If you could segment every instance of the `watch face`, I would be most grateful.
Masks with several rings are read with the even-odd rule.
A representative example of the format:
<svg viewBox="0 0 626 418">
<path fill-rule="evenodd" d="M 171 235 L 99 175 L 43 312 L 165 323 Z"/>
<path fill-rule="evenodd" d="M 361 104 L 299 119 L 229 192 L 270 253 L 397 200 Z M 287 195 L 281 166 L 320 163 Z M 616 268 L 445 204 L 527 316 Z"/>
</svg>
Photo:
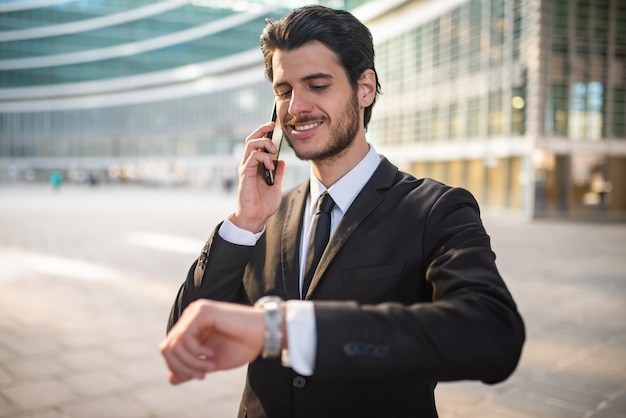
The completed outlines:
<svg viewBox="0 0 626 418">
<path fill-rule="evenodd" d="M 273 304 L 279 305 L 282 301 L 281 297 L 275 296 L 264 296 L 257 300 L 257 302 L 253 305 L 260 307 L 261 307 L 269 303 L 275 303 Z"/>
</svg>

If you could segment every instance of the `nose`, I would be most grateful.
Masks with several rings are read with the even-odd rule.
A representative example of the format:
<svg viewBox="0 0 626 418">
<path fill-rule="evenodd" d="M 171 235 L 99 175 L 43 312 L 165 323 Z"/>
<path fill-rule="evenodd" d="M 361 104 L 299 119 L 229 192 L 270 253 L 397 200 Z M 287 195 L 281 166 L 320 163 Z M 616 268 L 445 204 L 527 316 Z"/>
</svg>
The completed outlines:
<svg viewBox="0 0 626 418">
<path fill-rule="evenodd" d="M 296 94 L 294 91 L 292 91 L 288 111 L 290 115 L 297 118 L 303 115 L 312 111 L 312 103 L 304 93 L 300 92 Z"/>
</svg>

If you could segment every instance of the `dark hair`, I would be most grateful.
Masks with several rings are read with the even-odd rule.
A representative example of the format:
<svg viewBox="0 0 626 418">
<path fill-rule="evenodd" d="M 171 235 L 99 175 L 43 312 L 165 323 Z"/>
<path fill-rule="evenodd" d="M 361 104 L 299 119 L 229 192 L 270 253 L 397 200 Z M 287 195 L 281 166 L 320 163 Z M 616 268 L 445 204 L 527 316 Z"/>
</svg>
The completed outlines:
<svg viewBox="0 0 626 418">
<path fill-rule="evenodd" d="M 264 56 L 266 77 L 273 82 L 273 74 L 272 59 L 274 51 L 278 49 L 286 51 L 293 50 L 313 41 L 321 42 L 335 53 L 344 68 L 353 88 L 358 87 L 358 81 L 365 70 L 372 69 L 375 74 L 373 41 L 369 29 L 347 11 L 331 9 L 323 6 L 314 5 L 295 9 L 279 21 L 266 20 L 266 26 L 261 35 L 261 49 Z M 371 105 L 366 108 L 364 114 L 364 125 L 367 127 L 376 98 Z M 380 94 L 380 86 L 377 76 L 376 87 L 376 92 Z"/>
</svg>

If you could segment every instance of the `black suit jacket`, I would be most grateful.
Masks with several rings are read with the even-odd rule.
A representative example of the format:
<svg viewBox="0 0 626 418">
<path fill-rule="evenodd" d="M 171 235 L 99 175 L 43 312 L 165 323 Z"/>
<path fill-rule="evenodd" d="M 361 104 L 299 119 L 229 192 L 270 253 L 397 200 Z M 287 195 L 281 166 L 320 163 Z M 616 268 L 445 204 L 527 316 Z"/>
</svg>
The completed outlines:
<svg viewBox="0 0 626 418">
<path fill-rule="evenodd" d="M 509 376 L 517 365 L 524 339 L 524 326 L 515 304 L 496 267 L 489 237 L 483 228 L 477 203 L 469 192 L 427 179 L 417 180 L 384 159 L 338 225 L 321 260 L 305 299 L 314 300 L 317 331 L 317 353 L 313 377 L 302 377 L 275 361 L 259 359 L 250 364 L 239 417 L 311 418 L 352 417 L 437 417 L 433 391 L 438 381 L 476 379 L 489 383 L 499 382 Z M 171 312 L 169 328 L 175 323 L 184 308 L 194 299 L 207 298 L 252 304 L 263 295 L 272 294 L 288 299 L 298 299 L 299 247 L 303 211 L 308 193 L 308 182 L 284 195 L 279 211 L 268 220 L 265 233 L 254 247 L 233 245 L 223 240 L 215 230 L 181 288 Z"/>
</svg>

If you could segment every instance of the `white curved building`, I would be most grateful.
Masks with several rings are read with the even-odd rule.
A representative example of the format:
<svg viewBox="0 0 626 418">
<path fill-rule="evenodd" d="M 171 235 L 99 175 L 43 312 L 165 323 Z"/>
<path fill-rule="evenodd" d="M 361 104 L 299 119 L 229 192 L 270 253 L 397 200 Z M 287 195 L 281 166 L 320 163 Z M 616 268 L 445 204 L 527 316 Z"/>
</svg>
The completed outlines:
<svg viewBox="0 0 626 418">
<path fill-rule="evenodd" d="M 384 91 L 376 106 L 368 135 L 379 151 L 408 171 L 470 189 L 483 206 L 523 211 L 531 216 L 623 217 L 626 212 L 626 2 L 619 0 L 403 0 L 329 1 L 319 3 L 351 10 L 371 28 L 376 45 L 378 74 Z M 291 7 L 309 3 L 296 1 L 148 0 L 11 0 L 0 3 L 0 180 L 46 179 L 51 170 L 61 170 L 69 180 L 78 180 L 87 173 L 103 181 L 123 179 L 162 184 L 218 185 L 233 179 L 243 140 L 251 130 L 267 120 L 273 96 L 265 78 L 258 40 L 266 18 L 279 18 Z M 308 172 L 288 154 L 293 183 Z"/>
</svg>

